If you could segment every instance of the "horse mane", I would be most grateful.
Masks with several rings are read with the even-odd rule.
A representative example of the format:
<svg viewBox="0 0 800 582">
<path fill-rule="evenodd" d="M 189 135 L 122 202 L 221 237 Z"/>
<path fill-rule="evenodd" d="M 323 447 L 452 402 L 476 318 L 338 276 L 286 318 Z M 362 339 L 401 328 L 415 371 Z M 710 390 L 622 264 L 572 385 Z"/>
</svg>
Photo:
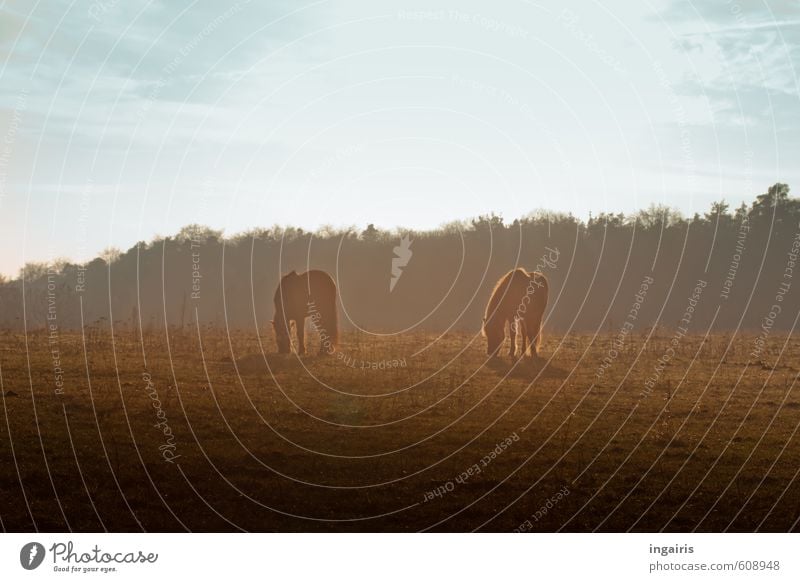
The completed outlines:
<svg viewBox="0 0 800 582">
<path fill-rule="evenodd" d="M 498 306 L 503 297 L 505 291 L 515 274 L 523 275 L 527 277 L 530 274 L 524 269 L 520 267 L 510 270 L 507 274 L 500 278 L 494 287 L 484 315 L 484 319 L 487 320 L 495 313 Z"/>
<path fill-rule="evenodd" d="M 284 284 L 289 280 L 298 277 L 298 276 L 295 270 L 293 270 L 288 273 L 284 275 L 282 275 L 276 288 L 274 299 L 276 303 L 283 289 Z"/>
</svg>

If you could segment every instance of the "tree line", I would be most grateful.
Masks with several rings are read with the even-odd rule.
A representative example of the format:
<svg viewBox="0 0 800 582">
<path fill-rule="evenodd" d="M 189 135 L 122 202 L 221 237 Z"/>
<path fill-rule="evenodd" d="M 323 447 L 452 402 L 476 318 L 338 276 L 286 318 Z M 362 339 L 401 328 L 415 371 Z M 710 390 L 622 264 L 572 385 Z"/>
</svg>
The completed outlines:
<svg viewBox="0 0 800 582">
<path fill-rule="evenodd" d="M 110 249 L 88 263 L 27 264 L 14 279 L 0 281 L 0 327 L 7 329 L 74 329 L 82 326 L 133 326 L 149 329 L 225 326 L 269 333 L 273 294 L 282 273 L 318 268 L 330 272 L 339 285 L 342 328 L 387 332 L 411 329 L 435 331 L 479 329 L 485 304 L 497 279 L 516 266 L 543 271 L 551 283 L 546 328 L 553 332 L 617 331 L 637 303 L 636 327 L 640 332 L 656 326 L 674 329 L 685 315 L 694 289 L 703 281 L 702 291 L 693 308 L 689 333 L 742 329 L 758 332 L 791 329 L 800 304 L 800 272 L 795 265 L 800 237 L 800 200 L 791 197 L 789 186 L 778 182 L 748 204 L 732 209 L 725 201 L 715 202 L 705 213 L 687 217 L 666 206 L 655 205 L 631 215 L 603 213 L 584 221 L 570 215 L 539 212 L 508 222 L 496 214 L 448 224 L 431 231 L 325 228 L 312 232 L 286 226 L 259 229 L 229 237 L 201 225 L 189 225 L 174 236 L 139 243 L 123 252 Z M 391 290 L 392 259 L 403 235 L 411 240 L 400 275 Z M 653 279 L 645 299 L 636 300 L 644 278 Z"/>
</svg>

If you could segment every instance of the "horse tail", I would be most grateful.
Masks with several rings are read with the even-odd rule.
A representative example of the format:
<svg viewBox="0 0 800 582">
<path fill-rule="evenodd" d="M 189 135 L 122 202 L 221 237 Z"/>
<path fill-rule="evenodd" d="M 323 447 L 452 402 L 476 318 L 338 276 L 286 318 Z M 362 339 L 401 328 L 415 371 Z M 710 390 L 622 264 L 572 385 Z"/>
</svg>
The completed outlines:
<svg viewBox="0 0 800 582">
<path fill-rule="evenodd" d="M 339 335 L 338 314 L 336 296 L 337 298 L 337 289 L 334 282 L 333 288 L 328 307 L 328 313 L 327 317 L 329 322 L 330 330 L 329 334 L 330 334 L 332 344 L 334 348 L 338 345 Z"/>
<path fill-rule="evenodd" d="M 549 298 L 549 283 L 547 278 L 540 272 L 536 272 L 534 276 L 541 277 L 543 285 L 542 287 L 542 291 L 539 298 L 541 303 L 540 311 L 538 319 L 538 326 L 536 338 L 536 353 L 538 353 L 542 343 L 543 335 L 543 324 L 544 314 Z"/>
<path fill-rule="evenodd" d="M 324 328 L 329 340 L 334 348 L 338 345 L 339 335 L 339 329 L 337 303 L 337 298 L 338 290 L 336 284 L 333 279 L 326 275 L 328 285 L 320 285 L 320 291 L 318 295 L 321 301 L 320 310 Z"/>
</svg>

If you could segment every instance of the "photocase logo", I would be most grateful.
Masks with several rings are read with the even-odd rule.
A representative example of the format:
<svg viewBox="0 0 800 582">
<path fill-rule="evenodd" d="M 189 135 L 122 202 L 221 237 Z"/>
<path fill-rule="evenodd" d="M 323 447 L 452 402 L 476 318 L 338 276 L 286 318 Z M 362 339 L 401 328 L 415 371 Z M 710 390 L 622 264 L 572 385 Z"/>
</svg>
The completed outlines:
<svg viewBox="0 0 800 582">
<path fill-rule="evenodd" d="M 41 565 L 45 557 L 45 549 L 43 545 L 37 542 L 30 542 L 23 546 L 20 552 L 20 562 L 23 568 L 27 570 L 32 570 Z"/>
<path fill-rule="evenodd" d="M 410 248 L 412 242 L 409 237 L 409 235 L 406 235 L 401 238 L 399 245 L 393 248 L 393 251 L 395 256 L 392 260 L 391 278 L 389 286 L 390 292 L 392 292 L 402 273 L 402 268 L 408 265 L 413 253 Z"/>
</svg>

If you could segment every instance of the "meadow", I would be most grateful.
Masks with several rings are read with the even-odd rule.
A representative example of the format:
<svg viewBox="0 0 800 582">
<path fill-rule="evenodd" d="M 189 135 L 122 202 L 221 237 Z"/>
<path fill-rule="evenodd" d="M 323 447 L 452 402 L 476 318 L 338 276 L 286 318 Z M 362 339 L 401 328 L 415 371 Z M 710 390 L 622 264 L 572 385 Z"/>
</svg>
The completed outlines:
<svg viewBox="0 0 800 582">
<path fill-rule="evenodd" d="M 0 345 L 3 414 L 0 425 L 0 524 L 5 531 L 582 531 L 791 531 L 800 529 L 800 394 L 796 386 L 800 338 L 773 333 L 754 357 L 755 334 L 684 335 L 674 342 L 674 330 L 650 329 L 619 339 L 617 333 L 546 335 L 539 359 L 514 361 L 507 355 L 488 361 L 482 336 L 468 333 L 377 335 L 346 331 L 338 352 L 327 356 L 276 355 L 273 337 L 203 325 L 159 332 L 97 326 L 51 338 L 45 333 L 1 332 Z M 311 333 L 309 353 L 315 353 L 317 337 Z"/>
</svg>

